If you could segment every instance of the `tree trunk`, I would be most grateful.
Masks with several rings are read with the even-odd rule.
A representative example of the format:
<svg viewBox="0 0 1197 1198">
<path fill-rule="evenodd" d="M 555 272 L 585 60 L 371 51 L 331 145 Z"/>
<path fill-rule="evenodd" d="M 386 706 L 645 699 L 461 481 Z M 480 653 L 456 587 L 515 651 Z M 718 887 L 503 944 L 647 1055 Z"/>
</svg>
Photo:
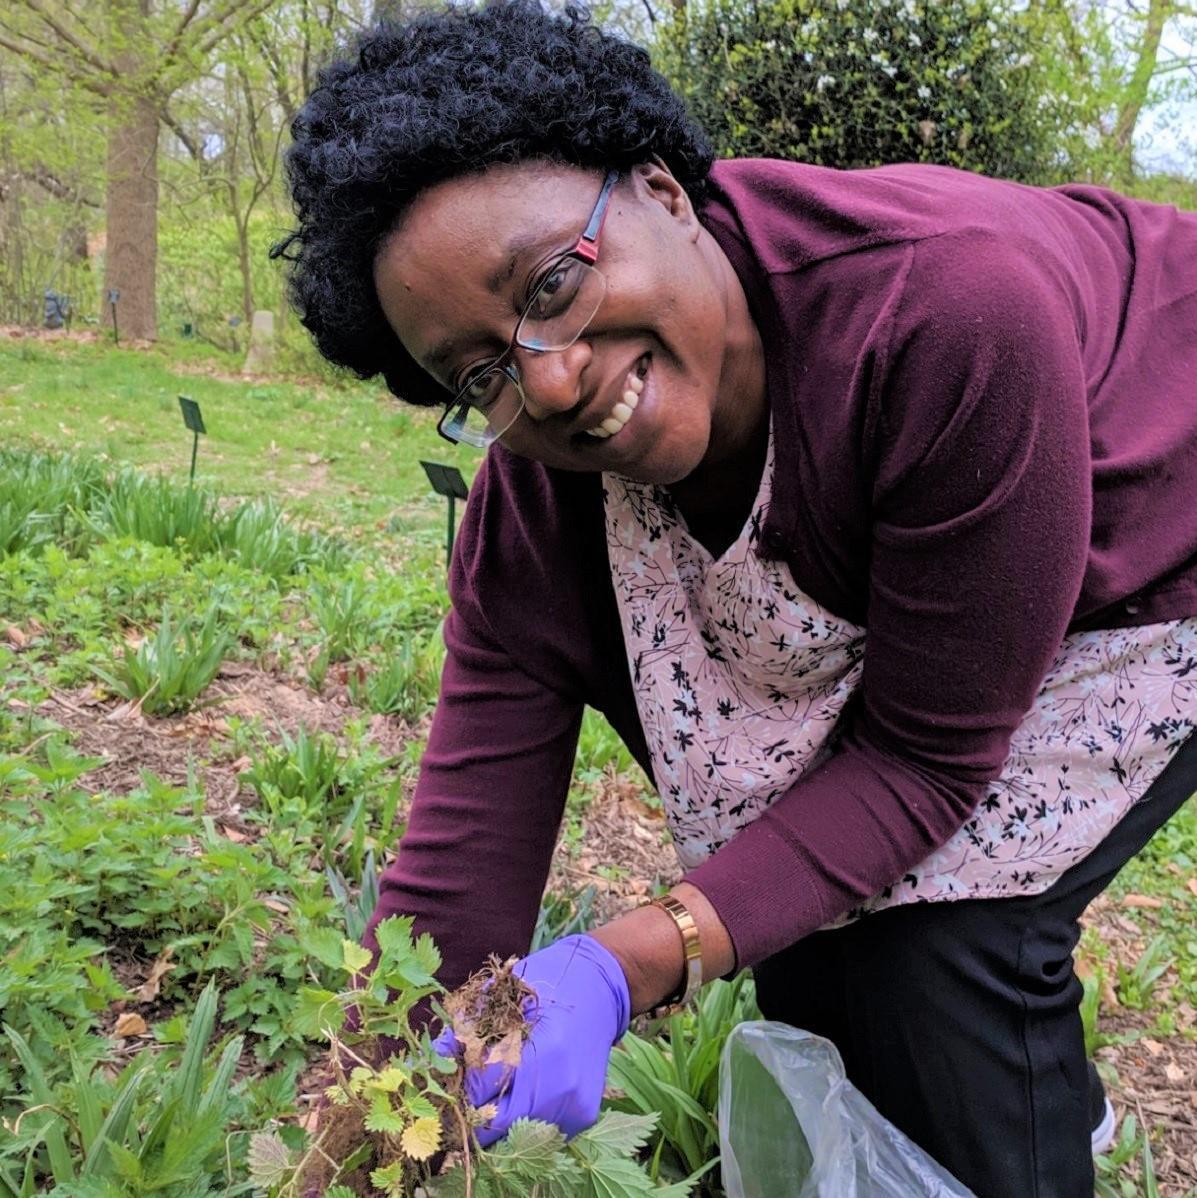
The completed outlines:
<svg viewBox="0 0 1197 1198">
<path fill-rule="evenodd" d="M 156 64 L 145 59 L 150 40 L 145 25 L 152 0 L 107 0 L 108 31 L 116 77 L 119 81 L 108 95 L 106 230 L 105 278 L 101 306 L 105 325 L 112 327 L 113 311 L 110 294 L 117 291 L 116 322 L 121 338 L 156 340 L 156 287 L 159 112 L 149 81 Z"/>
<path fill-rule="evenodd" d="M 104 293 L 101 298 L 105 325 L 112 327 L 112 306 L 109 295 L 114 288 L 119 294 L 115 313 L 120 336 L 132 339 L 156 340 L 156 274 L 158 185 L 157 158 L 159 121 L 154 103 L 139 97 L 115 97 L 110 107 L 110 124 L 108 133 L 106 226 L 107 230 Z"/>
<path fill-rule="evenodd" d="M 1147 98 L 1151 82 L 1155 72 L 1164 26 L 1175 11 L 1175 0 L 1150 0 L 1143 36 L 1139 46 L 1137 58 L 1120 107 L 1114 132 L 1114 141 L 1118 149 L 1126 179 L 1132 179 L 1134 171 L 1134 150 L 1133 139 L 1138 120 Z"/>
</svg>

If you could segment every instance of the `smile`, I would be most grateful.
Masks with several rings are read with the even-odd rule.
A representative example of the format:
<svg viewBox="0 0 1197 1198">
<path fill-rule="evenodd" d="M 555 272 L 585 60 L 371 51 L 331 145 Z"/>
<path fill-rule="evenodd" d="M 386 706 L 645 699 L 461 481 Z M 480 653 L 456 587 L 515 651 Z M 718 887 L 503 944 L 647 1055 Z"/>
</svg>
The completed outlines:
<svg viewBox="0 0 1197 1198">
<path fill-rule="evenodd" d="M 636 364 L 626 377 L 621 399 L 614 405 L 610 414 L 596 427 L 585 431 L 585 436 L 604 441 L 619 434 L 630 421 L 639 403 L 644 387 L 644 378 L 647 373 L 649 360 L 646 354 Z"/>
</svg>

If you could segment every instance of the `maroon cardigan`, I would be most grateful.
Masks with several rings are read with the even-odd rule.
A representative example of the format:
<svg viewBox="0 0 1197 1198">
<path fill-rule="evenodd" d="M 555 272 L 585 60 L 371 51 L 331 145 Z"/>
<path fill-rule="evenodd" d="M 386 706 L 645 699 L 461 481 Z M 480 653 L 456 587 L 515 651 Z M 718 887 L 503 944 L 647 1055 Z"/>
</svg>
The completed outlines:
<svg viewBox="0 0 1197 1198">
<path fill-rule="evenodd" d="M 762 540 L 765 555 L 785 559 L 798 586 L 834 613 L 867 628 L 863 683 L 843 717 L 835 752 L 687 878 L 705 893 L 728 928 L 742 967 L 760 962 L 896 880 L 960 828 L 995 776 L 1067 630 L 1148 623 L 1197 614 L 1197 217 L 1086 186 L 1042 190 L 927 165 L 844 172 L 773 161 L 719 162 L 702 218 L 739 275 L 764 340 L 776 459 L 773 498 Z M 454 986 L 489 953 L 526 952 L 564 807 L 583 704 L 604 712 L 651 777 L 606 558 L 599 477 L 553 471 L 494 447 L 474 484 L 454 556 L 441 695 L 400 855 L 384 874 L 376 920 L 404 912 L 435 937 L 445 954 L 444 982 Z"/>
</svg>

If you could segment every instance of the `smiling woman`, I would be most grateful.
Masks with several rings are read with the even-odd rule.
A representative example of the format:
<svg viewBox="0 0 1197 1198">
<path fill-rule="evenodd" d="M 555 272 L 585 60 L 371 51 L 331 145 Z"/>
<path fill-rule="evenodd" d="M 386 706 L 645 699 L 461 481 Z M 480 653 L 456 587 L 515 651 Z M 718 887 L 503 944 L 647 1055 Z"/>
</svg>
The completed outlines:
<svg viewBox="0 0 1197 1198">
<path fill-rule="evenodd" d="M 406 913 L 441 944 L 450 987 L 488 957 L 526 954 L 558 829 L 584 704 L 604 712 L 661 792 L 681 868 L 669 897 L 525 957 L 516 969 L 538 995 L 531 1045 L 507 1086 L 479 1070 L 470 1089 L 498 1106 L 486 1142 L 527 1114 L 577 1131 L 596 1115 L 608 1054 L 632 1014 L 688 1000 L 703 980 L 753 967 L 764 1012 L 834 1039 L 850 1076 L 883 1113 L 983 1198 L 1092 1194 L 1091 1150 L 1113 1122 L 1099 1081 L 1086 1064 L 1071 955 L 1082 910 L 1197 786 L 1197 402 L 1197 218 L 1091 187 L 1031 188 L 926 165 L 846 172 L 777 161 L 712 162 L 706 141 L 640 49 L 595 28 L 585 13 L 517 1 L 433 12 L 365 34 L 353 53 L 329 67 L 296 120 L 288 167 L 299 227 L 276 251 L 291 260 L 291 297 L 325 355 L 415 403 L 444 405 L 441 434 L 486 450 L 454 553 L 440 699 L 401 851 L 385 875 L 375 920 Z"/>
</svg>

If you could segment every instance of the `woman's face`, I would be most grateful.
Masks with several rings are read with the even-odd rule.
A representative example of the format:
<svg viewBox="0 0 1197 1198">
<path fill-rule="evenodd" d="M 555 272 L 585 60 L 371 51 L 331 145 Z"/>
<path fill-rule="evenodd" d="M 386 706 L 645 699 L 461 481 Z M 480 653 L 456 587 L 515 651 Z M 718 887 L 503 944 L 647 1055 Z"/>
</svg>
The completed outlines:
<svg viewBox="0 0 1197 1198">
<path fill-rule="evenodd" d="M 513 355 L 526 397 L 526 408 L 502 439 L 509 450 L 549 465 L 574 471 L 609 471 L 643 481 L 671 484 L 736 453 L 752 438 L 765 414 L 761 351 L 738 280 L 716 243 L 697 221 L 687 196 L 664 167 L 648 164 L 623 177 L 612 194 L 595 266 L 607 280 L 603 302 L 578 340 L 564 351 L 536 352 L 517 347 Z M 570 167 L 537 163 L 492 167 L 483 173 L 441 183 L 419 195 L 375 258 L 374 279 L 383 311 L 406 350 L 432 376 L 453 391 L 472 370 L 505 350 L 536 280 L 556 256 L 572 248 L 590 216 L 602 182 L 602 175 Z M 629 390 L 639 397 L 617 433 L 602 439 L 587 432 L 614 416 L 618 425 L 630 406 L 614 412 Z"/>
</svg>

